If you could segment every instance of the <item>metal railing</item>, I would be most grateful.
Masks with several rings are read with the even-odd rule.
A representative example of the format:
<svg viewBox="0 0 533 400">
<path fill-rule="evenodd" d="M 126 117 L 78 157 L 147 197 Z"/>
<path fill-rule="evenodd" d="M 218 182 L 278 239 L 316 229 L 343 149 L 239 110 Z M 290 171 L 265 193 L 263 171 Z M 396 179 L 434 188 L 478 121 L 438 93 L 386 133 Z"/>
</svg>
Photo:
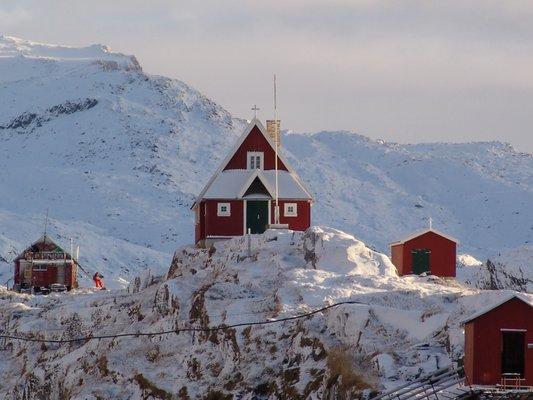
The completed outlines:
<svg viewBox="0 0 533 400">
<path fill-rule="evenodd" d="M 472 391 L 469 387 L 462 386 L 464 380 L 461 378 L 462 372 L 462 368 L 456 369 L 452 367 L 446 367 L 422 376 L 415 380 L 373 397 L 372 400 L 396 400 L 419 399 L 460 399 L 470 395 Z"/>
</svg>

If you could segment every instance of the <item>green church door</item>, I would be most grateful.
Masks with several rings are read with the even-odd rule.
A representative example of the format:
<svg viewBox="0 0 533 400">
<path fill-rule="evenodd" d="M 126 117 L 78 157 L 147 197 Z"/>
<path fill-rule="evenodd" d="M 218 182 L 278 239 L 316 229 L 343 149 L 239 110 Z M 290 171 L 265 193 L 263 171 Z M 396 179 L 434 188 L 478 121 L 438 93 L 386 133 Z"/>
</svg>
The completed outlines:
<svg viewBox="0 0 533 400">
<path fill-rule="evenodd" d="M 267 229 L 268 221 L 268 201 L 247 201 L 246 210 L 246 234 L 250 228 L 251 234 L 256 234 L 263 233 Z"/>
<path fill-rule="evenodd" d="M 414 274 L 420 274 L 426 272 L 430 272 L 430 250 L 426 249 L 416 249 L 412 251 L 412 269 Z"/>
</svg>

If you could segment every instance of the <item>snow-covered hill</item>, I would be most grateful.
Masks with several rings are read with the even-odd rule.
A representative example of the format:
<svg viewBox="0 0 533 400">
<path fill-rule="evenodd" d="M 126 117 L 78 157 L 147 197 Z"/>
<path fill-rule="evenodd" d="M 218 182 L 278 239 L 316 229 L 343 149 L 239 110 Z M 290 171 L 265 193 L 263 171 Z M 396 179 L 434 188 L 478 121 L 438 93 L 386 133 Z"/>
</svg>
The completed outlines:
<svg viewBox="0 0 533 400">
<path fill-rule="evenodd" d="M 337 302 L 351 300 L 361 304 L 347 304 L 303 319 L 274 324 L 235 328 L 213 332 L 180 333 L 154 337 L 119 338 L 46 345 L 8 340 L 0 348 L 0 397 L 7 399 L 99 399 L 103 398 L 154 399 L 202 399 L 356 398 L 356 392 L 398 385 L 407 380 L 459 360 L 463 352 L 463 336 L 460 321 L 474 312 L 510 294 L 503 291 L 478 291 L 449 279 L 415 276 L 398 278 L 388 257 L 373 251 L 352 236 L 331 228 L 316 227 L 304 233 L 270 231 L 253 237 L 250 255 L 244 237 L 216 245 L 215 251 L 184 247 L 176 252 L 166 280 L 154 282 L 147 274 L 133 284 L 129 291 L 96 292 L 91 289 L 81 289 L 63 295 L 37 296 L 22 295 L 0 289 L 0 324 L 11 334 L 50 339 L 66 339 L 89 335 L 163 331 L 191 327 L 208 327 L 281 318 L 307 312 Z"/>
<path fill-rule="evenodd" d="M 81 247 L 81 262 L 92 271 L 99 270 L 114 280 L 107 283 L 118 287 L 142 269 L 165 270 L 176 246 L 192 243 L 193 217 L 189 209 L 193 199 L 231 147 L 243 128 L 244 121 L 233 117 L 221 107 L 180 81 L 145 74 L 134 57 L 112 52 L 102 45 L 79 48 L 47 45 L 1 36 L 0 43 L 0 279 L 3 283 L 11 276 L 10 259 L 43 232 L 45 208 L 50 208 L 51 234 L 66 246 L 71 236 Z M 401 145 L 374 141 L 350 132 L 323 132 L 308 134 L 287 132 L 283 139 L 286 155 L 316 195 L 312 222 L 332 226 L 354 234 L 376 249 L 387 253 L 387 244 L 406 233 L 426 225 L 428 216 L 432 217 L 436 226 L 461 240 L 461 250 L 483 260 L 495 254 L 531 244 L 533 233 L 533 156 L 516 152 L 508 145 L 500 143 Z"/>
</svg>

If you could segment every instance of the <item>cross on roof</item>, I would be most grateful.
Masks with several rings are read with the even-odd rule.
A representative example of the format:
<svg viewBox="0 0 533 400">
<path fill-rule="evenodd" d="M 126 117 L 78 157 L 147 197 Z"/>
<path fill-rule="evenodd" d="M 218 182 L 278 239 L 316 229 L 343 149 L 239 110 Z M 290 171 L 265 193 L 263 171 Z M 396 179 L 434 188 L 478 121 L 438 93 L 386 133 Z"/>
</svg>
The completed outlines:
<svg viewBox="0 0 533 400">
<path fill-rule="evenodd" d="M 254 116 L 256 119 L 257 115 L 257 111 L 261 109 L 257 107 L 258 106 L 254 104 L 254 107 L 253 105 L 252 109 L 254 112 Z"/>
</svg>

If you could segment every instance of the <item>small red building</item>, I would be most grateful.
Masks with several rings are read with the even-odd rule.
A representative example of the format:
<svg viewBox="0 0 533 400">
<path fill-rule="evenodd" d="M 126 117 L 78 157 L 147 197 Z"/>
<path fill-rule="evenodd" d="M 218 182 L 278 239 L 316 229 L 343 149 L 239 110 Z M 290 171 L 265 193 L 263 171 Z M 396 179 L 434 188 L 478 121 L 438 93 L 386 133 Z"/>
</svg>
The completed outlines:
<svg viewBox="0 0 533 400">
<path fill-rule="evenodd" d="M 262 233 L 275 222 L 276 164 L 275 148 L 276 130 L 274 121 L 268 121 L 269 131 L 267 131 L 258 119 L 254 118 L 249 124 L 231 151 L 199 195 L 192 207 L 195 213 L 195 243 L 200 246 L 211 245 L 214 241 L 243 235 L 249 231 L 253 234 Z M 311 206 L 313 199 L 308 189 L 282 154 L 278 152 L 278 180 L 279 222 L 292 230 L 303 231 L 311 225 Z"/>
<path fill-rule="evenodd" d="M 57 284 L 64 285 L 69 290 L 77 287 L 77 271 L 76 264 L 69 253 L 66 252 L 59 246 L 48 236 L 44 235 L 25 250 L 14 260 L 14 289 L 18 291 L 25 290 L 30 291 L 39 290 L 43 288 L 49 289 L 52 284 Z"/>
<path fill-rule="evenodd" d="M 464 321 L 465 341 L 464 367 L 468 383 L 472 385 L 489 385 L 506 384 L 506 386 L 526 386 L 533 387 L 533 300 L 521 295 L 510 295 L 499 302 L 471 316 Z"/>
<path fill-rule="evenodd" d="M 410 235 L 399 241 L 390 244 L 391 250 L 391 260 L 396 267 L 400 275 L 428 273 L 433 275 L 445 277 L 456 277 L 456 248 L 459 240 L 453 238 L 430 227 L 430 228 Z"/>
</svg>

